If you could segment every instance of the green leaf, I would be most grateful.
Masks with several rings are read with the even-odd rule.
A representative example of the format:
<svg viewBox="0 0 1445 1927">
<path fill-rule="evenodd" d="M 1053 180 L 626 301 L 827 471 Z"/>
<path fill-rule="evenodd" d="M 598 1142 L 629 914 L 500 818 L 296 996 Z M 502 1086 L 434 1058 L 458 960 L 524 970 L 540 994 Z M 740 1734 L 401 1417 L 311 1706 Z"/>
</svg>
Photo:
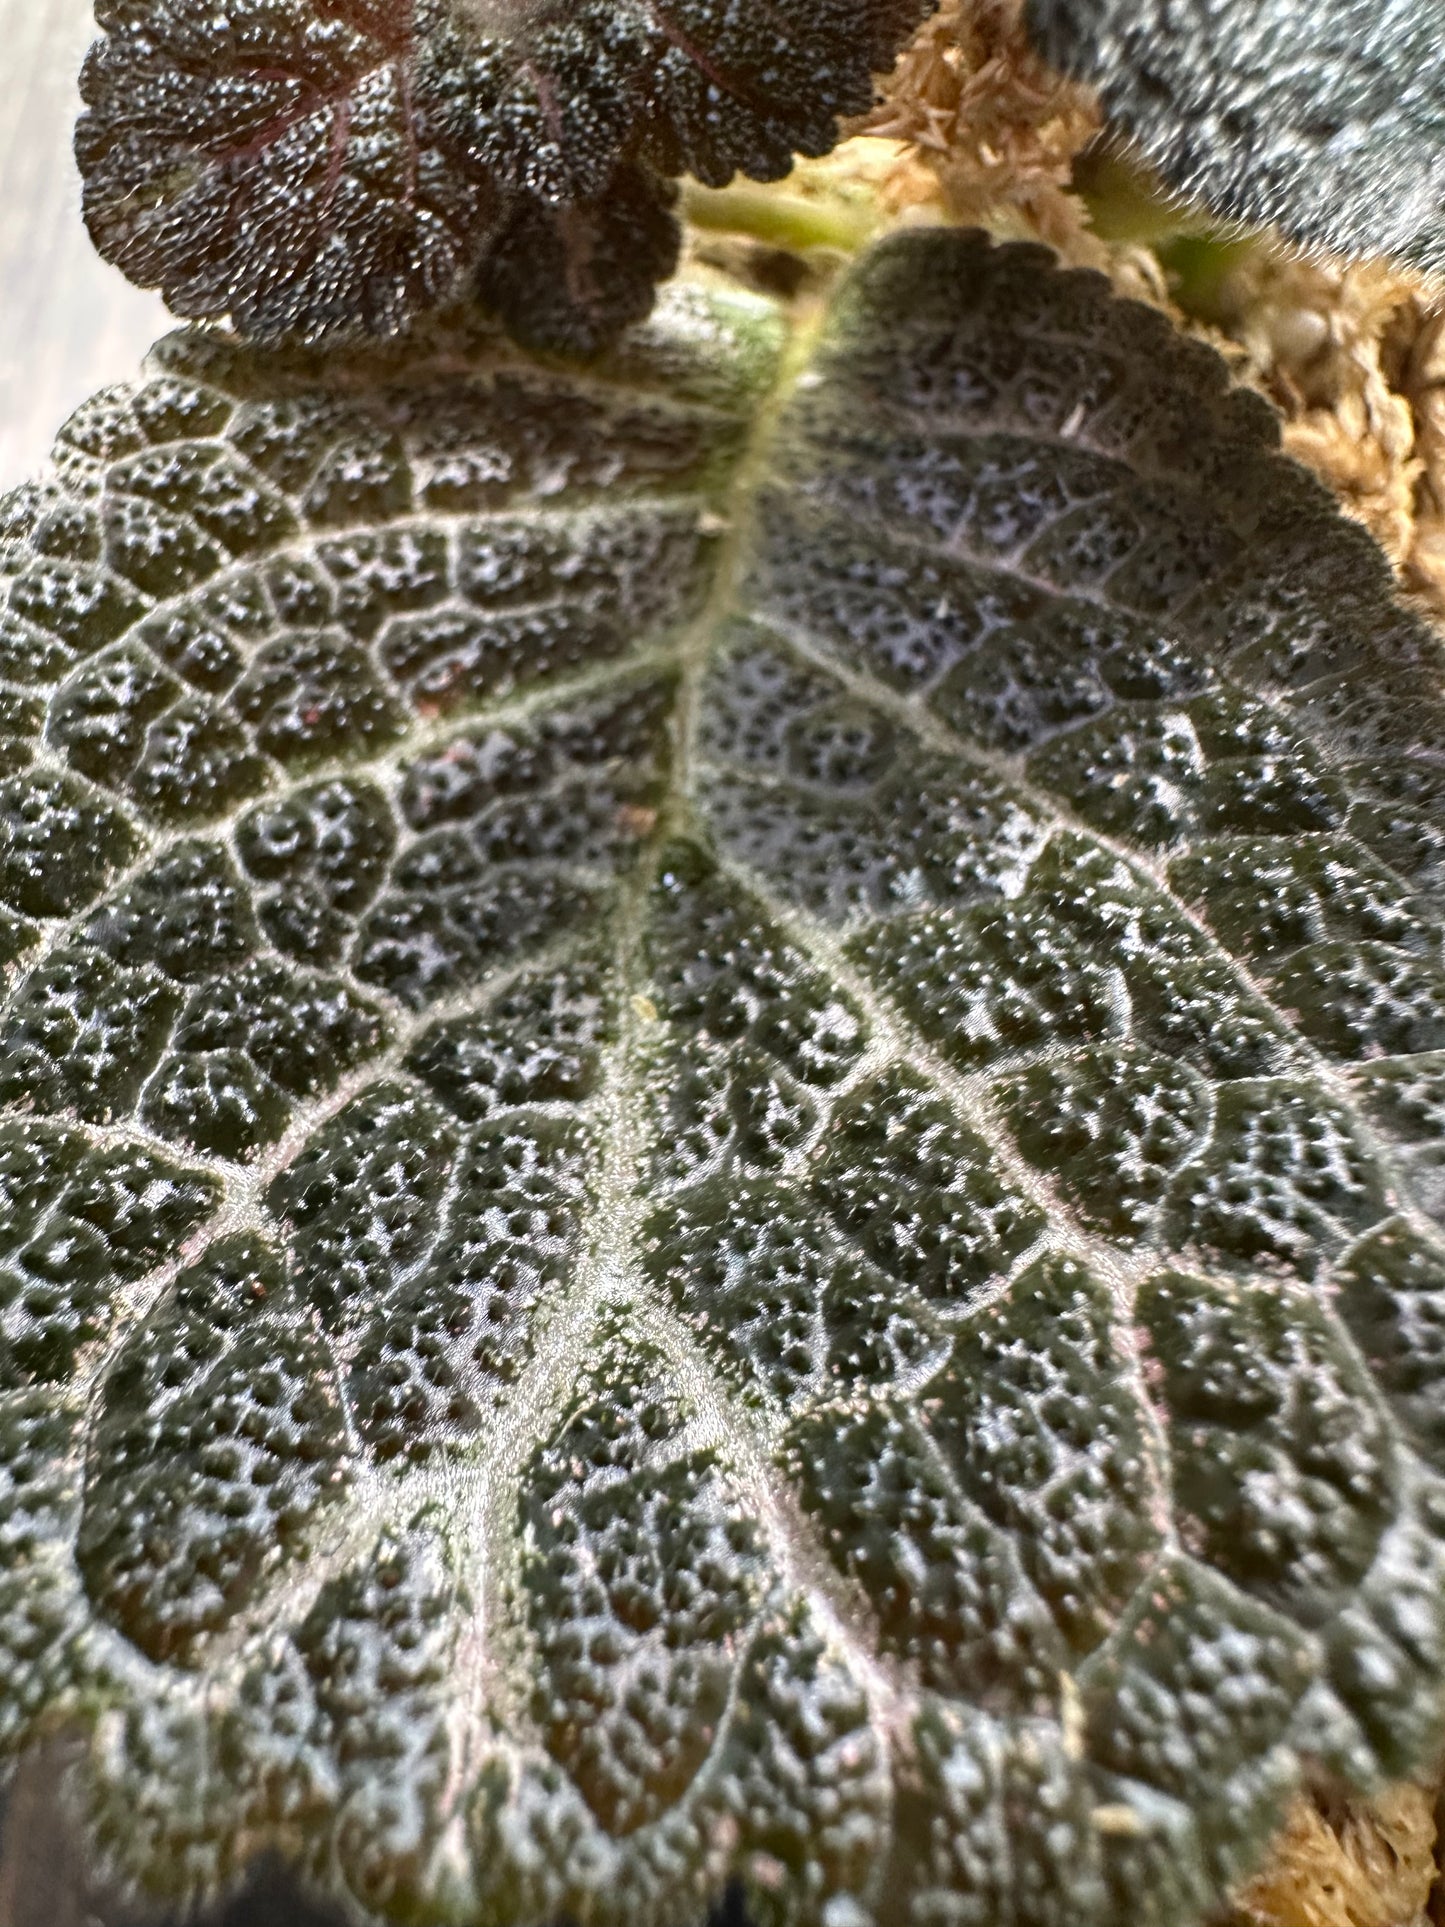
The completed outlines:
<svg viewBox="0 0 1445 1927">
<path fill-rule="evenodd" d="M 1415 1768 L 1439 1742 L 1445 1671 L 1445 961 L 1445 706 L 1437 641 L 1395 603 L 1381 554 L 1278 449 L 1274 418 L 1207 351 L 1038 250 L 935 231 L 896 237 L 862 261 L 811 335 L 757 303 L 688 291 L 588 375 L 541 370 L 465 319 L 365 354 L 260 356 L 221 336 L 181 335 L 67 424 L 49 477 L 7 504 L 0 1046 L 0 1736 L 12 1754 L 59 1727 L 92 1732 L 78 1780 L 102 1864 L 156 1892 L 209 1892 L 269 1845 L 380 1921 L 677 1923 L 741 1880 L 758 1920 L 1184 1927 L 1254 1864 L 1306 1764 L 1365 1787 Z"/>
<path fill-rule="evenodd" d="M 1220 0 L 1180 6 L 1169 0 L 1026 0 L 1026 18 L 1042 54 L 1066 71 L 1098 86 L 1108 118 L 1136 141 L 1169 184 L 1224 216 L 1254 224 L 1275 223 L 1293 240 L 1361 256 L 1386 254 L 1433 272 L 1445 266 L 1445 47 L 1436 10 L 1409 0 L 1305 0 Z"/>
</svg>

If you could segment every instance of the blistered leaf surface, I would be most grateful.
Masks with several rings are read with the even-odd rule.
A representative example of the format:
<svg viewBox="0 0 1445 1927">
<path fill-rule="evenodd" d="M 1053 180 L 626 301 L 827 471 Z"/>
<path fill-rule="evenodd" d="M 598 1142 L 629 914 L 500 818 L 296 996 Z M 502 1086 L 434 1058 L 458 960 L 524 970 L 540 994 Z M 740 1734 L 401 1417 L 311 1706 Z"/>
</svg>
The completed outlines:
<svg viewBox="0 0 1445 1927">
<path fill-rule="evenodd" d="M 762 0 L 226 0 L 97 0 L 101 37 L 86 62 L 76 143 L 90 231 L 102 253 L 185 316 L 230 316 L 247 335 L 393 333 L 479 276 L 482 295 L 526 340 L 585 354 L 649 310 L 654 284 L 671 271 L 678 244 L 664 177 L 687 171 L 719 185 L 738 170 L 766 180 L 787 173 L 795 153 L 824 154 L 835 144 L 839 117 L 870 105 L 872 80 L 924 9 L 925 0 L 807 0 L 780 10 Z"/>
<path fill-rule="evenodd" d="M 1026 13 L 1039 47 L 1054 63 L 1099 86 L 1108 116 L 1138 141 L 1169 182 L 1226 216 L 1278 226 L 1293 239 L 1352 254 L 1387 254 L 1432 271 L 1445 267 L 1445 48 L 1438 11 L 1410 0 L 1224 0 L 1027 0 Z"/>
<path fill-rule="evenodd" d="M 1361 1786 L 1412 1769 L 1437 1742 L 1444 1653 L 1445 731 L 1437 644 L 1393 603 L 1380 554 L 1276 448 L 1273 418 L 1206 351 L 1038 251 L 937 232 L 894 240 L 853 273 L 816 341 L 787 344 L 770 310 L 687 295 L 588 377 L 542 372 L 460 322 L 394 353 L 262 359 L 214 337 L 173 338 L 139 386 L 98 396 L 61 434 L 53 474 L 7 506 L 0 1040 L 0 1737 L 11 1752 L 60 1721 L 95 1725 L 80 1783 L 103 1856 L 153 1887 L 206 1889 L 270 1844 L 383 1920 L 679 1922 L 741 1878 L 760 1920 L 1182 1927 L 1252 1864 L 1307 1761 Z"/>
</svg>

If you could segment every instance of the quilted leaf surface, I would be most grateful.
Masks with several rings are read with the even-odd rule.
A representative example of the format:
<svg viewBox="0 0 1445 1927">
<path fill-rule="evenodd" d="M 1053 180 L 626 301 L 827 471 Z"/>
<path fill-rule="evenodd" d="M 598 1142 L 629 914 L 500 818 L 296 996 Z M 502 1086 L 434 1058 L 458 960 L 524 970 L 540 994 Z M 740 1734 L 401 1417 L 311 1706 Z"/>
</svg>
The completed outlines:
<svg viewBox="0 0 1445 1927">
<path fill-rule="evenodd" d="M 60 1725 L 91 1733 L 79 1781 L 105 1862 L 153 1891 L 207 1892 L 269 1845 L 377 1921 L 677 1923 L 741 1880 L 761 1922 L 1181 1927 L 1252 1866 L 1307 1762 L 1363 1787 L 1416 1767 L 1438 1743 L 1445 1658 L 1445 954 L 1445 714 L 1438 643 L 1393 601 L 1383 557 L 1278 450 L 1273 418 L 1207 352 L 1038 250 L 937 231 L 899 236 L 859 264 L 811 333 L 757 303 L 687 291 L 586 375 L 536 367 L 474 322 L 444 321 L 406 348 L 264 357 L 222 337 L 182 334 L 67 424 L 48 477 L 6 503 L 0 754 L 0 1743 L 12 1754 Z"/>
<path fill-rule="evenodd" d="M 76 144 L 88 227 L 102 254 L 185 317 L 231 317 L 241 332 L 259 338 L 395 334 L 417 315 L 472 289 L 530 344 L 587 356 L 647 312 L 679 249 L 668 178 L 686 172 L 719 185 L 739 171 L 762 180 L 786 175 L 796 153 L 824 155 L 838 140 L 838 118 L 870 105 L 873 71 L 885 68 L 924 8 L 921 0 L 740 0 L 215 0 L 97 0 L 98 38 L 85 64 Z"/>
<path fill-rule="evenodd" d="M 1445 49 L 1436 10 L 1407 0 L 1060 0 L 1027 0 L 1026 15 L 1041 51 L 1057 65 L 1097 85 L 1110 120 L 1137 141 L 1170 184 L 1231 219 L 1275 224 L 1292 240 L 1357 256 L 1388 255 L 1433 272 L 1445 267 Z"/>
</svg>

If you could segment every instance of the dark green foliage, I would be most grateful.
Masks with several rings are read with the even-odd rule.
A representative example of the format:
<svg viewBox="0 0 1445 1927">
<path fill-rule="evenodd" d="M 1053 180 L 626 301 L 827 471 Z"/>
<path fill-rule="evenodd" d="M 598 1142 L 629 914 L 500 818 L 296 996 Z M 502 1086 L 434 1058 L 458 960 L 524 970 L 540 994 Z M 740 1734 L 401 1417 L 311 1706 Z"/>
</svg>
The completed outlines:
<svg viewBox="0 0 1445 1927">
<path fill-rule="evenodd" d="M 1135 138 L 1170 186 L 1199 199 L 1220 215 L 1255 223 L 1273 222 L 1293 240 L 1366 257 L 1385 253 L 1430 271 L 1445 268 L 1445 48 L 1438 11 L 1415 0 L 1225 0 L 1028 0 L 1026 15 L 1040 51 L 1057 65 L 1099 87 L 1106 112 L 1117 127 Z"/>
<path fill-rule="evenodd" d="M 686 291 L 587 373 L 546 372 L 472 317 L 430 324 L 404 347 L 261 353 L 214 334 L 163 343 L 147 384 L 101 397 L 66 425 L 48 476 L 6 505 L 2 629 L 16 686 L 0 860 L 8 948 L 0 1007 L 0 1745 L 9 1756 L 57 1723 L 88 1735 L 77 1783 L 96 1867 L 178 1902 L 217 1891 L 271 1847 L 360 1919 L 496 1927 L 701 1921 L 731 1888 L 765 1927 L 1189 1927 L 1253 1864 L 1306 1767 L 1364 1788 L 1434 1758 L 1445 1722 L 1445 1052 L 1440 1034 L 1445 713 L 1438 642 L 1393 602 L 1384 558 L 1278 450 L 1274 421 L 1210 356 L 1038 250 L 938 232 L 896 239 L 859 265 L 778 392 L 782 323 L 764 304 Z"/>
</svg>

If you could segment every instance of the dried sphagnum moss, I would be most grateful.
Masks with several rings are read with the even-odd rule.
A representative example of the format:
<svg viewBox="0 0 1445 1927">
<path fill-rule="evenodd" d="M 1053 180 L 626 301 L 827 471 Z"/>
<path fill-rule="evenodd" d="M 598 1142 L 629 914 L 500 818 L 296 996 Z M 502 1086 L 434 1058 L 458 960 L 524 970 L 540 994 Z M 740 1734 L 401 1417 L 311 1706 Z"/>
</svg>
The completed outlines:
<svg viewBox="0 0 1445 1927">
<path fill-rule="evenodd" d="M 1101 237 L 1077 183 L 1079 157 L 1102 143 L 1102 121 L 1091 90 L 1053 75 L 1035 56 L 1022 31 L 1021 0 L 946 0 L 901 58 L 881 104 L 857 129 L 899 143 L 889 190 L 898 205 L 936 205 L 948 218 L 976 222 L 998 233 L 1040 237 L 1071 262 L 1103 270 L 1125 294 L 1166 308 L 1181 327 L 1208 340 L 1283 413 L 1286 447 L 1320 476 L 1381 542 L 1407 590 L 1445 621 L 1445 286 L 1385 264 L 1309 257 L 1270 239 L 1219 249 L 1222 265 L 1203 303 L 1172 281 L 1153 236 Z M 1231 1927 L 1422 1927 L 1434 1886 L 1439 1920 L 1445 1922 L 1436 1852 L 1435 1790 L 1402 1784 L 1369 1801 L 1328 1802 L 1301 1795 L 1259 1876 L 1239 1896 Z M 1208 228 L 1183 209 L 1175 222 L 1161 197 L 1159 234 Z"/>
<path fill-rule="evenodd" d="M 1344 507 L 1368 526 L 1394 562 L 1404 587 L 1445 620 L 1445 285 L 1378 263 L 1347 264 L 1298 252 L 1268 239 L 1223 251 L 1228 264 L 1212 283 L 1206 304 L 1191 300 L 1166 271 L 1169 209 L 1161 198 L 1158 236 L 1102 239 L 1074 182 L 1077 161 L 1100 140 L 1102 122 L 1091 90 L 1056 77 L 1033 53 L 1022 30 L 1022 0 L 946 0 L 901 58 L 881 104 L 858 129 L 902 142 L 899 176 L 924 176 L 949 217 L 977 222 L 999 233 L 1037 235 L 1077 264 L 1101 268 L 1127 294 L 1168 309 L 1181 326 L 1212 341 L 1243 379 L 1267 394 L 1284 415 L 1286 446 L 1333 487 Z M 1181 210 L 1173 231 L 1202 230 L 1198 217 Z M 913 182 L 909 192 L 921 201 L 929 190 Z"/>
<path fill-rule="evenodd" d="M 952 216 L 1039 235 L 1068 250 L 1088 244 L 1082 205 L 1067 190 L 1075 158 L 1100 130 L 1098 109 L 1088 89 L 1058 78 L 1035 58 L 1022 37 L 1017 0 L 946 0 L 901 57 L 883 102 L 865 124 L 868 131 L 907 144 L 915 164 L 929 170 Z"/>
<path fill-rule="evenodd" d="M 1389 1789 L 1374 1802 L 1354 1802 L 1332 1809 L 1305 1798 L 1297 1802 L 1275 1843 L 1270 1862 L 1238 1898 L 1237 1915 L 1226 1927 L 1407 1927 L 1424 1926 L 1426 1909 L 1435 1875 L 1433 1796 L 1421 1788 L 1407 1785 Z"/>
</svg>

